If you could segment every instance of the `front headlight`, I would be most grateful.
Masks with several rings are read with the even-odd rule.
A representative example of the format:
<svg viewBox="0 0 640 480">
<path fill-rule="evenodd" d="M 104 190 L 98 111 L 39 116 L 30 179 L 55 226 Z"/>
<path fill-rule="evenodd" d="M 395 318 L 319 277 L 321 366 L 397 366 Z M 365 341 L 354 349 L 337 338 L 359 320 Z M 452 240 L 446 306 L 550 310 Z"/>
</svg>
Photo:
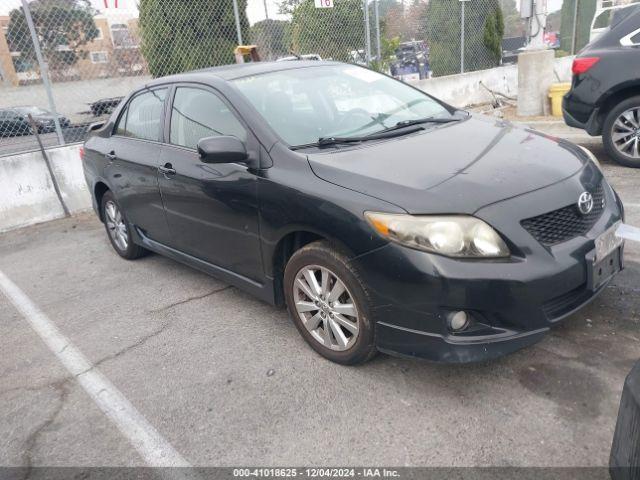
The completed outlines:
<svg viewBox="0 0 640 480">
<path fill-rule="evenodd" d="M 492 227 L 481 220 L 470 216 L 448 216 L 430 215 L 416 216 L 404 214 L 393 214 L 370 212 L 365 212 L 366 219 L 378 233 L 389 240 L 408 247 L 454 257 L 489 258 L 507 257 L 510 253 L 508 247 Z"/>
</svg>

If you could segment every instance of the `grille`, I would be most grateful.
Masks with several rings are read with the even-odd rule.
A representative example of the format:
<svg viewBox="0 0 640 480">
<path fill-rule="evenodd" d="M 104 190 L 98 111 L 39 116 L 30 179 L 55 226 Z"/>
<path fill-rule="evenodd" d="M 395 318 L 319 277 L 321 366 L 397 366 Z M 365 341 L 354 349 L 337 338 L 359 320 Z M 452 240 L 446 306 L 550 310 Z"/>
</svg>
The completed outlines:
<svg viewBox="0 0 640 480">
<path fill-rule="evenodd" d="M 569 240 L 578 236 L 583 235 L 590 230 L 600 217 L 604 209 L 605 205 L 604 189 L 601 183 L 594 191 L 590 192 L 593 196 L 594 204 L 592 211 L 588 214 L 584 215 L 578 209 L 577 204 L 567 206 L 538 216 L 523 220 L 521 224 L 529 233 L 541 243 L 546 246 L 552 246 Z"/>
</svg>

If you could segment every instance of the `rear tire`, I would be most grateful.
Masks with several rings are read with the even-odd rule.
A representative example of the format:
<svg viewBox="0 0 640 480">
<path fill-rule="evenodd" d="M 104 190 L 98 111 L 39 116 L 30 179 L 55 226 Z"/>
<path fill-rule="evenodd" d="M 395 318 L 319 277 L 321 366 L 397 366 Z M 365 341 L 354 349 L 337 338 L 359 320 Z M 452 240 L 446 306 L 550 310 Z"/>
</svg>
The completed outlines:
<svg viewBox="0 0 640 480">
<path fill-rule="evenodd" d="M 635 168 L 640 168 L 640 96 L 634 96 L 621 102 L 612 109 L 606 116 L 603 127 L 603 142 L 605 149 L 614 161 L 624 166 Z"/>
<path fill-rule="evenodd" d="M 314 350 L 324 357 L 339 364 L 350 365 L 364 363 L 373 357 L 377 352 L 375 344 L 375 330 L 369 310 L 370 302 L 365 282 L 360 278 L 357 271 L 345 255 L 323 240 L 308 244 L 294 253 L 286 265 L 284 276 L 285 301 L 290 314 L 301 335 Z"/>
<path fill-rule="evenodd" d="M 131 226 L 127 220 L 126 216 L 111 191 L 106 191 L 103 196 L 101 203 L 101 212 L 107 235 L 112 246 L 118 255 L 125 259 L 132 260 L 142 257 L 148 253 L 146 249 L 134 243 L 131 233 Z"/>
</svg>

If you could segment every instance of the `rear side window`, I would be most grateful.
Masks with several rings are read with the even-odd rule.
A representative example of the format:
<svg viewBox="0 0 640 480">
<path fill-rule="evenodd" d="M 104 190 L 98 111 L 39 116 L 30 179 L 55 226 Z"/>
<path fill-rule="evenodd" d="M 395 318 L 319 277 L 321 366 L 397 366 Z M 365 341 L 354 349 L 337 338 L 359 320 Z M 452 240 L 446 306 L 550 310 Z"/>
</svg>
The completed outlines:
<svg viewBox="0 0 640 480">
<path fill-rule="evenodd" d="M 176 145 L 195 149 L 200 139 L 213 136 L 232 135 L 245 142 L 247 136 L 246 131 L 234 114 L 217 95 L 209 91 L 198 88 L 186 87 L 177 87 L 172 107 L 170 130 L 170 143 Z"/>
<path fill-rule="evenodd" d="M 158 141 L 159 139 L 162 113 L 162 109 L 166 95 L 167 89 L 165 88 L 151 91 L 145 92 L 134 97 L 129 103 L 126 109 L 122 114 L 116 127 L 115 134 L 145 140 Z"/>
</svg>

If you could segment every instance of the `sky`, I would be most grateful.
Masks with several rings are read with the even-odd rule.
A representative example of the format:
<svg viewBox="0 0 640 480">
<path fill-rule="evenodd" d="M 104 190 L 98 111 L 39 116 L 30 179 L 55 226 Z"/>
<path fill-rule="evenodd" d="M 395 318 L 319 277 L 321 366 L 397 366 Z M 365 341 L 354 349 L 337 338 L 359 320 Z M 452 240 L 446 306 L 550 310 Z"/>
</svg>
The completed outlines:
<svg viewBox="0 0 640 480">
<path fill-rule="evenodd" d="M 267 10 L 270 18 L 284 18 L 277 14 L 278 8 L 278 0 L 248 0 L 247 14 L 250 22 L 252 24 L 265 18 L 265 1 Z M 114 8 L 116 0 L 106 0 L 110 8 L 106 11 L 111 12 L 115 15 L 119 13 L 125 15 L 137 15 L 137 6 L 138 0 L 117 0 L 118 4 L 118 9 Z M 9 11 L 21 5 L 21 0 L 0 0 L 0 15 L 8 15 Z M 560 9 L 562 5 L 563 0 L 547 0 L 548 7 L 548 11 L 552 12 Z M 104 0 L 90 0 L 94 7 L 101 12 L 105 12 Z M 516 0 L 516 4 L 519 10 L 520 0 Z"/>
</svg>

